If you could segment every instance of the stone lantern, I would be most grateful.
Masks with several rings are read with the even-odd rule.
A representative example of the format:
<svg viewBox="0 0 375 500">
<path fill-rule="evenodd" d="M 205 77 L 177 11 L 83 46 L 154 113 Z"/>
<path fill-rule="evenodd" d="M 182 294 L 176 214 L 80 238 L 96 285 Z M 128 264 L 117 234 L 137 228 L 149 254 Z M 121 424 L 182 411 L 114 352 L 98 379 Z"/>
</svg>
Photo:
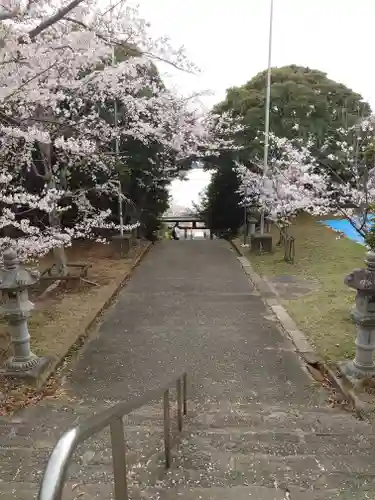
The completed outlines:
<svg viewBox="0 0 375 500">
<path fill-rule="evenodd" d="M 30 338 L 27 321 L 30 313 L 35 305 L 28 299 L 28 288 L 33 285 L 38 281 L 40 274 L 36 271 L 28 271 L 20 265 L 16 252 L 12 249 L 7 249 L 3 255 L 3 267 L 0 271 L 0 290 L 2 294 L 3 303 L 0 309 L 0 313 L 9 323 L 13 352 L 13 356 L 6 361 L 2 370 L 1 374 L 15 377 L 30 376 L 39 371 L 40 367 L 45 364 L 45 360 L 33 354 L 30 348 Z"/>
<path fill-rule="evenodd" d="M 258 222 L 260 218 L 260 212 L 259 208 L 255 205 L 252 205 L 248 207 L 248 212 L 249 218 L 252 218 Z"/>
<path fill-rule="evenodd" d="M 375 252 L 369 251 L 366 255 L 366 268 L 356 269 L 345 278 L 345 284 L 357 291 L 355 306 L 350 314 L 356 323 L 357 331 L 357 335 L 355 343 L 356 347 L 355 360 L 348 362 L 343 362 L 340 366 L 344 374 L 355 379 L 361 379 L 375 376 L 375 366 L 373 358 L 373 354 L 375 349 Z"/>
<path fill-rule="evenodd" d="M 249 233 L 251 237 L 256 233 L 256 225 L 258 222 L 257 218 L 251 217 L 248 219 L 249 229 Z"/>
</svg>

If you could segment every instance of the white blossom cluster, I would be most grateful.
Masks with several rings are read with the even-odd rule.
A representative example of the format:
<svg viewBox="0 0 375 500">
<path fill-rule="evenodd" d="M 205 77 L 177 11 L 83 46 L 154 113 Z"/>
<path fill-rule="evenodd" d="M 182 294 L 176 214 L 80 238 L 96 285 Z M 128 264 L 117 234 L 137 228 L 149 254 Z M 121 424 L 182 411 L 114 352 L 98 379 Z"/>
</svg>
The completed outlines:
<svg viewBox="0 0 375 500">
<path fill-rule="evenodd" d="M 317 215 L 337 215 L 347 219 L 363 237 L 372 225 L 369 217 L 374 210 L 375 196 L 374 139 L 373 116 L 360 122 L 357 126 L 336 131 L 340 138 L 328 136 L 319 153 L 319 158 L 313 154 L 313 140 L 290 140 L 270 135 L 270 155 L 267 175 L 263 176 L 262 167 L 254 164 L 252 169 L 238 164 L 238 170 L 242 179 L 240 191 L 243 197 L 243 203 L 256 204 L 268 214 L 273 220 L 288 224 L 295 215 L 302 211 Z M 335 155 L 331 152 L 333 140 L 335 145 Z M 372 149 L 372 158 L 368 155 Z"/>
<path fill-rule="evenodd" d="M 297 148 L 291 141 L 285 138 L 281 139 L 270 134 L 270 145 L 271 153 L 266 176 L 263 176 L 263 169 L 257 166 L 255 171 L 250 170 L 242 165 L 237 165 L 242 181 L 240 190 L 244 198 L 244 202 L 248 204 L 256 204 L 259 208 L 263 209 L 272 220 L 285 223 L 302 210 L 314 214 L 321 214 L 326 210 L 325 197 L 328 178 L 324 175 L 316 172 L 316 163 L 306 147 Z"/>
<path fill-rule="evenodd" d="M 43 0 L 3 0 L 0 12 L 0 210 L 0 248 L 10 243 L 9 227 L 17 232 L 17 243 L 24 256 L 43 255 L 56 246 L 70 245 L 75 238 L 92 237 L 94 228 L 108 226 L 110 213 L 98 209 L 89 200 L 89 194 L 102 192 L 101 186 L 117 177 L 117 164 L 120 160 L 126 169 L 127 153 L 121 154 L 121 146 L 135 141 L 147 147 L 158 143 L 158 160 L 156 165 L 151 161 L 144 165 L 145 172 L 156 182 L 170 180 L 178 170 L 175 164 L 186 159 L 218 154 L 219 150 L 232 148 L 234 135 L 242 129 L 229 114 L 202 116 L 193 111 L 189 101 L 163 85 L 155 69 L 155 62 L 164 61 L 184 71 L 196 70 L 181 49 L 174 50 L 167 38 L 154 39 L 150 36 L 148 23 L 139 17 L 137 10 L 127 5 L 125 0 L 110 8 L 96 0 L 78 0 L 70 2 Z M 61 227 L 61 215 L 75 209 L 77 221 L 73 227 Z M 86 193 L 76 186 L 80 175 L 89 185 Z M 120 158 L 113 154 L 116 139 L 120 145 Z M 118 121 L 114 123 L 114 101 L 117 107 Z M 111 59 L 114 46 L 117 60 Z"/>
</svg>

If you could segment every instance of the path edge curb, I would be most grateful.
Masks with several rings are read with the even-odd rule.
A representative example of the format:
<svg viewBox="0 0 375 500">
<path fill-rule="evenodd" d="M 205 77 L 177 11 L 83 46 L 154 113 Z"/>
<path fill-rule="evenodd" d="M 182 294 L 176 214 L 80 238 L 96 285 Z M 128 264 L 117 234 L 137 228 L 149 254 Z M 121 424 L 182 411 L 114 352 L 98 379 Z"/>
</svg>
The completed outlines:
<svg viewBox="0 0 375 500">
<path fill-rule="evenodd" d="M 249 260 L 235 241 L 229 240 L 238 257 L 238 259 L 244 271 L 256 288 L 265 304 L 273 313 L 276 317 L 281 327 L 291 340 L 297 353 L 306 365 L 317 367 L 330 382 L 336 391 L 339 391 L 344 398 L 351 403 L 358 416 L 363 418 L 367 412 L 367 408 L 351 388 L 347 387 L 340 378 L 336 374 L 336 367 L 331 367 L 318 356 L 316 349 L 312 346 L 307 337 L 298 327 L 286 309 L 282 304 L 279 296 L 272 284 L 265 277 L 261 277 L 254 269 Z"/>
<path fill-rule="evenodd" d="M 46 383 L 50 376 L 54 374 L 67 357 L 73 352 L 80 348 L 89 335 L 94 326 L 96 325 L 101 317 L 111 305 L 125 286 L 135 270 L 149 251 L 153 244 L 151 242 L 147 242 L 134 259 L 129 270 L 124 275 L 122 279 L 117 285 L 116 287 L 103 303 L 94 312 L 87 323 L 83 325 L 82 330 L 79 334 L 74 342 L 66 346 L 59 355 L 53 357 L 49 357 L 49 362 L 44 369 L 32 383 L 33 386 L 39 389 Z"/>
</svg>

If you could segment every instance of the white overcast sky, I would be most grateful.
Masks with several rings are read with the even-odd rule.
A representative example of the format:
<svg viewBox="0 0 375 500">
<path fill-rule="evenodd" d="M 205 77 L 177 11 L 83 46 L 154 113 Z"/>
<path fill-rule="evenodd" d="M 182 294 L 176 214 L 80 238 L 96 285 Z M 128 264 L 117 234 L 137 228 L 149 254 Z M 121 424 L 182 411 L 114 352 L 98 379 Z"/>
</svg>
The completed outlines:
<svg viewBox="0 0 375 500">
<path fill-rule="evenodd" d="M 141 14 L 150 22 L 155 33 L 170 36 L 176 46 L 184 45 L 189 58 L 202 70 L 199 76 L 193 77 L 181 73 L 172 75 L 173 82 L 186 94 L 196 91 L 211 90 L 214 95 L 204 99 L 206 105 L 210 106 L 224 98 L 226 89 L 232 86 L 242 85 L 267 66 L 269 14 L 270 0 L 138 0 Z M 307 66 L 327 72 L 329 77 L 343 83 L 362 95 L 375 109 L 375 68 L 373 64 L 374 46 L 373 28 L 375 19 L 375 0 L 274 0 L 274 19 L 272 61 L 273 67 L 293 64 Z M 192 200 L 197 201 L 199 193 L 207 183 L 207 174 L 196 171 L 191 173 L 189 182 L 173 182 L 172 195 L 178 205 L 191 205 Z"/>
</svg>

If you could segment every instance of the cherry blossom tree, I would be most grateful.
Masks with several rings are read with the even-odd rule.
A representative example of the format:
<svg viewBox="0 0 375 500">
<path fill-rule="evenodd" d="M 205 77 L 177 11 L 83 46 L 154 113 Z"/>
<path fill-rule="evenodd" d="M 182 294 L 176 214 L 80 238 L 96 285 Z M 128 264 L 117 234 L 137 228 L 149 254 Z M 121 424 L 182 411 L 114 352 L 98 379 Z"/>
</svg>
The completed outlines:
<svg viewBox="0 0 375 500">
<path fill-rule="evenodd" d="M 356 125 L 348 128 L 339 130 L 340 138 L 335 140 L 336 154 L 327 154 L 322 166 L 328 173 L 331 179 L 329 190 L 329 199 L 326 200 L 330 210 L 348 220 L 355 230 L 369 243 L 370 231 L 373 235 L 373 219 L 375 199 L 375 185 L 374 126 L 375 120 L 373 115 L 359 121 Z M 329 151 L 333 139 L 328 136 L 322 148 L 322 152 Z M 331 161 L 341 166 L 340 170 L 333 169 L 328 166 Z"/>
<path fill-rule="evenodd" d="M 308 212 L 314 215 L 325 215 L 340 216 L 348 220 L 369 246 L 375 248 L 374 214 L 375 210 L 374 125 L 374 117 L 369 117 L 358 122 L 355 126 L 335 132 L 334 145 L 337 154 L 331 154 L 333 137 L 327 136 L 318 155 L 312 154 L 312 150 L 316 151 L 311 137 L 310 141 L 281 139 L 271 135 L 270 167 L 267 177 L 263 178 L 261 169 L 256 162 L 251 170 L 239 164 L 242 180 L 241 191 L 244 197 L 245 191 L 250 192 L 251 199 L 243 200 L 249 203 L 255 200 L 268 214 L 275 221 L 284 227 L 290 224 L 294 216 L 300 212 Z M 336 139 L 339 132 L 341 140 Z"/>
<path fill-rule="evenodd" d="M 285 138 L 281 139 L 270 135 L 270 154 L 269 169 L 266 177 L 264 177 L 260 164 L 254 162 L 252 170 L 239 164 L 238 168 L 241 175 L 242 181 L 240 190 L 247 205 L 256 205 L 265 211 L 269 218 L 284 227 L 289 225 L 293 217 L 303 211 L 318 214 L 323 212 L 325 207 L 321 197 L 325 198 L 327 191 L 328 176 L 318 171 L 316 161 L 307 148 L 300 143 L 298 148 L 292 141 Z"/>
<path fill-rule="evenodd" d="M 104 195 L 113 196 L 120 164 L 126 169 L 133 142 L 145 147 L 158 144 L 157 161 L 151 159 L 145 169 L 155 181 L 164 183 L 177 175 L 181 164 L 203 157 L 219 154 L 222 149 L 233 147 L 232 137 L 239 128 L 230 114 L 201 116 L 193 112 L 189 101 L 165 87 L 155 73 L 154 61 L 164 61 L 184 71 L 195 70 L 182 50 L 174 50 L 167 38 L 154 39 L 149 35 L 148 24 L 140 18 L 136 9 L 128 7 L 125 1 L 116 4 L 116 8 L 103 6 L 94 0 L 74 1 L 67 3 L 42 1 L 15 2 L 4 2 L 0 14 L 0 113 L 1 208 L 0 229 L 12 228 L 18 232 L 16 241 L 23 257 L 41 256 L 54 249 L 60 274 L 67 272 L 64 248 L 75 239 L 95 236 L 95 227 L 117 227 L 110 219 L 110 210 L 102 210 L 97 199 Z M 3 230 L 0 239 L 0 248 L 10 244 L 9 233 Z M 62 225 L 64 217 L 74 222 Z M 114 152 L 115 141 L 121 149 Z M 116 120 L 109 119 L 116 112 Z"/>
</svg>

